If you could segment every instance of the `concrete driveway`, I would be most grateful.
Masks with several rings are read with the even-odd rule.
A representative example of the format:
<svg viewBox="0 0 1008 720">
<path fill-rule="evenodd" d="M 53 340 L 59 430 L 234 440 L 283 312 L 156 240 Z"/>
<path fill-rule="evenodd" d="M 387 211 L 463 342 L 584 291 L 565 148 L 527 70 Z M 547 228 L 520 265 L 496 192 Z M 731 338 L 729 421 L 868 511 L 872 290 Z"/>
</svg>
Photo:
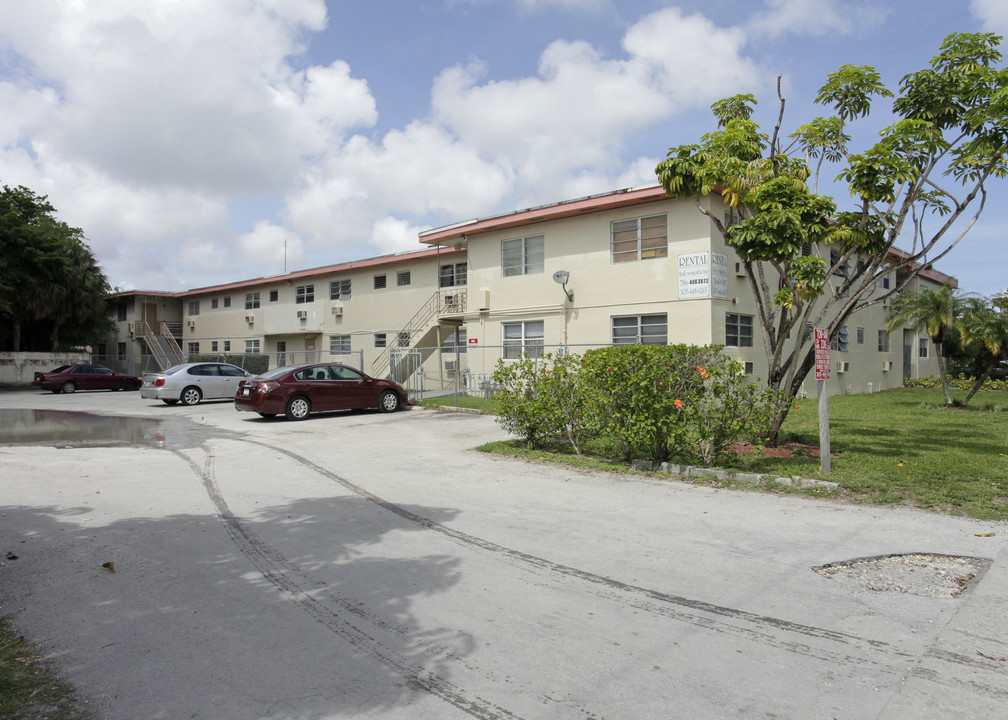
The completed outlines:
<svg viewBox="0 0 1008 720">
<path fill-rule="evenodd" d="M 1008 705 L 1008 634 L 1003 619 L 1008 602 L 1008 526 L 918 512 L 712 489 L 634 475 L 585 472 L 480 454 L 473 446 L 505 436 L 491 417 L 423 412 L 332 414 L 294 423 L 237 412 L 226 402 L 174 408 L 128 393 L 4 392 L 0 405 L 0 614 L 45 647 L 99 718 L 203 718 L 218 720 L 330 718 L 963 718 L 997 718 Z M 816 573 L 816 566 L 855 558 L 917 552 L 979 557 L 995 561 L 961 596 L 936 597 L 865 590 Z"/>
</svg>

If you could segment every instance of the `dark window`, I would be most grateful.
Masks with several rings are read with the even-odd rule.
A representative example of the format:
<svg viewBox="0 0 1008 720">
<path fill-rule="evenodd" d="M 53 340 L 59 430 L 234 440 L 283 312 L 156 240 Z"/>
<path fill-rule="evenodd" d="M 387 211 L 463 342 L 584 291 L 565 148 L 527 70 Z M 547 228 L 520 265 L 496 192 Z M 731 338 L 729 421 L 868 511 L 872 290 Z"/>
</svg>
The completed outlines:
<svg viewBox="0 0 1008 720">
<path fill-rule="evenodd" d="M 408 270 L 404 271 L 397 271 L 397 286 L 409 286 L 411 283 L 411 272 Z"/>
<path fill-rule="evenodd" d="M 617 345 L 626 344 L 667 344 L 668 338 L 667 327 L 667 314 L 649 315 L 612 318 L 612 343 Z"/>
<path fill-rule="evenodd" d="M 374 289 L 385 289 L 387 286 L 387 282 L 386 275 L 375 275 L 373 278 L 374 285 Z"/>
<path fill-rule="evenodd" d="M 277 302 L 278 300 L 278 294 L 279 296 L 278 290 L 270 290 L 269 293 L 269 302 Z"/>
<path fill-rule="evenodd" d="M 302 304 L 314 302 L 314 285 L 303 285 L 296 288 L 295 300 L 296 304 Z"/>
<path fill-rule="evenodd" d="M 344 279 L 330 282 L 330 300 L 346 300 L 351 298 L 351 279 Z"/>
<path fill-rule="evenodd" d="M 245 309 L 255 309 L 260 308 L 260 293 L 258 292 L 247 293 L 245 299 Z"/>
<path fill-rule="evenodd" d="M 448 287 L 462 286 L 467 284 L 467 267 L 465 263 L 442 265 L 439 272 L 439 286 L 443 288 Z"/>
<path fill-rule="evenodd" d="M 753 316 L 727 313 L 725 324 L 726 346 L 737 347 L 753 347 Z"/>
</svg>

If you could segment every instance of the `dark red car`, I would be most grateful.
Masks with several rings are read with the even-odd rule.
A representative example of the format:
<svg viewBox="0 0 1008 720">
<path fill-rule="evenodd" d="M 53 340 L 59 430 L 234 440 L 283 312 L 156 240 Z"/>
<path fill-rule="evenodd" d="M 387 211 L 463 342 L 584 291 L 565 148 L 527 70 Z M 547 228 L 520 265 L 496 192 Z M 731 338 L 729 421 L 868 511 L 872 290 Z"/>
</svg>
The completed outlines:
<svg viewBox="0 0 1008 720">
<path fill-rule="evenodd" d="M 239 382 L 234 399 L 236 410 L 256 412 L 265 418 L 283 414 L 290 420 L 302 420 L 312 412 L 376 408 L 384 412 L 393 412 L 409 402 L 407 391 L 400 385 L 388 380 L 373 378 L 351 367 L 332 363 L 313 364 L 281 367 L 250 379 L 244 379 Z"/>
<path fill-rule="evenodd" d="M 54 393 L 72 393 L 78 390 L 138 390 L 142 384 L 142 377 L 117 373 L 104 366 L 89 364 L 77 364 L 59 367 L 49 372 L 35 372 L 32 386 L 52 391 Z"/>
</svg>

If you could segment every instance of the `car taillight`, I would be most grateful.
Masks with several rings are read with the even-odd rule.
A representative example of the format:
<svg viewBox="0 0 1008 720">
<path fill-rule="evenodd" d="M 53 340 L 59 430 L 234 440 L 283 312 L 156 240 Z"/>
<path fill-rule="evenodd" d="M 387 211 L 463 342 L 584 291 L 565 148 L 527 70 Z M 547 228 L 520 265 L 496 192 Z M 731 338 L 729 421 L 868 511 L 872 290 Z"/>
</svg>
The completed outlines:
<svg viewBox="0 0 1008 720">
<path fill-rule="evenodd" d="M 165 385 L 165 380 L 164 378 L 160 378 L 156 380 L 155 380 L 153 384 L 156 387 L 161 387 Z"/>
<path fill-rule="evenodd" d="M 258 388 L 258 392 L 265 394 L 281 386 L 278 382 L 262 382 Z"/>
</svg>

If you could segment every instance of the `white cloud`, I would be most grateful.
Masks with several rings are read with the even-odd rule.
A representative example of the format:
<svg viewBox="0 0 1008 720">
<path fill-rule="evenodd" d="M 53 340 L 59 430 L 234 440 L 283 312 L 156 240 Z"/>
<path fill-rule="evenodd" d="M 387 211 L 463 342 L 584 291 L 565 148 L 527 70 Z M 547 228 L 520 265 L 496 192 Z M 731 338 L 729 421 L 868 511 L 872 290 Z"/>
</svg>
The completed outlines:
<svg viewBox="0 0 1008 720">
<path fill-rule="evenodd" d="M 371 239 L 372 244 L 384 253 L 394 253 L 402 251 L 419 249 L 417 241 L 418 234 L 423 228 L 389 216 L 381 219 L 374 223 Z"/>
<path fill-rule="evenodd" d="M 972 0 L 970 6 L 971 12 L 984 23 L 987 30 L 1003 35 L 1008 35 L 1008 4 L 1001 0 Z"/>
<path fill-rule="evenodd" d="M 305 256 L 302 240 L 289 230 L 265 220 L 256 223 L 252 231 L 241 235 L 237 242 L 244 261 L 253 260 L 256 266 L 262 270 L 260 274 L 265 275 L 282 272 L 284 268 L 291 270 L 303 267 Z"/>
<path fill-rule="evenodd" d="M 755 15 L 746 26 L 752 32 L 774 38 L 786 33 L 814 36 L 836 33 L 847 34 L 865 27 L 879 24 L 887 15 L 886 9 L 875 2 L 857 2 L 853 0 L 765 0 L 768 9 Z"/>
</svg>

